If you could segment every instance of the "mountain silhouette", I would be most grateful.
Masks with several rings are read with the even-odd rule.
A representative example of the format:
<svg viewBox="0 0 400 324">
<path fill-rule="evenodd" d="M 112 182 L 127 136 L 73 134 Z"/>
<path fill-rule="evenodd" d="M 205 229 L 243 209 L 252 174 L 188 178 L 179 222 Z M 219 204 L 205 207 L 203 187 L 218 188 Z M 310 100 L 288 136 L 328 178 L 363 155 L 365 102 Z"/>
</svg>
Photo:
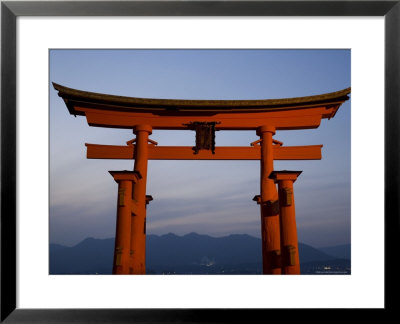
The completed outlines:
<svg viewBox="0 0 400 324">
<path fill-rule="evenodd" d="M 146 242 L 146 266 L 148 274 L 250 274 L 262 274 L 261 239 L 244 234 L 234 234 L 223 237 L 214 237 L 192 233 L 182 236 L 181 237 L 171 233 L 160 236 L 156 235 L 147 235 Z M 111 274 L 112 270 L 114 243 L 114 238 L 104 239 L 87 238 L 73 247 L 67 247 L 56 244 L 50 244 L 50 274 Z M 303 243 L 299 243 L 300 264 L 305 265 L 306 273 L 312 273 L 322 263 L 331 265 L 336 264 L 349 268 L 351 264 L 349 260 L 338 261 L 338 257 L 330 255 Z"/>
</svg>

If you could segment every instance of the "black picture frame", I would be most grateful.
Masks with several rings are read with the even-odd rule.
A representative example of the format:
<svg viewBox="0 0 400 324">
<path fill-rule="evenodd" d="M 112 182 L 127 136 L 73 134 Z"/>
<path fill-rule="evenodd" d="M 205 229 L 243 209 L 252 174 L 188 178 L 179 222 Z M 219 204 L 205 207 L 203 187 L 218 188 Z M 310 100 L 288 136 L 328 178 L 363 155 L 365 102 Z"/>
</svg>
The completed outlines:
<svg viewBox="0 0 400 324">
<path fill-rule="evenodd" d="M 243 318 L 255 321 L 263 318 L 278 310 L 246 309 L 16 309 L 16 193 L 17 189 L 16 176 L 16 130 L 16 19 L 20 16 L 383 16 L 385 21 L 385 186 L 385 306 L 383 310 L 377 309 L 380 315 L 396 310 L 398 297 L 397 290 L 399 283 L 398 275 L 395 270 L 395 262 L 399 253 L 395 243 L 399 233 L 400 224 L 399 215 L 399 161 L 400 149 L 399 145 L 400 67 L 400 1 L 283 1 L 123 1 L 1 1 L 1 242 L 1 313 L 0 321 L 7 323 L 189 323 L 211 322 L 216 323 L 223 323 L 243 322 Z M 373 267 L 373 255 L 368 264 Z M 374 169 L 369 176 L 374 177 Z"/>
</svg>

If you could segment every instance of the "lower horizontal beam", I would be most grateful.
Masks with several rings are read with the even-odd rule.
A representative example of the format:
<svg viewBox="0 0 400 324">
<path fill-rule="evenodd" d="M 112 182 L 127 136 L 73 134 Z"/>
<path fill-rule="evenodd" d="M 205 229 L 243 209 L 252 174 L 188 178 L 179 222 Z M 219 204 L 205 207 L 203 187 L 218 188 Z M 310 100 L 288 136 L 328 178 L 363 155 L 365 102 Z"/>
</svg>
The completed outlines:
<svg viewBox="0 0 400 324">
<path fill-rule="evenodd" d="M 149 160 L 259 160 L 261 157 L 260 146 L 248 147 L 215 147 L 215 154 L 207 150 L 201 150 L 195 155 L 192 147 L 182 146 L 156 146 L 149 144 L 148 155 L 149 153 Z M 309 146 L 274 146 L 274 160 L 320 160 L 322 156 L 321 151 L 322 145 L 311 145 Z M 134 159 L 134 145 L 120 146 L 91 144 L 85 144 L 87 148 L 87 159 Z"/>
</svg>

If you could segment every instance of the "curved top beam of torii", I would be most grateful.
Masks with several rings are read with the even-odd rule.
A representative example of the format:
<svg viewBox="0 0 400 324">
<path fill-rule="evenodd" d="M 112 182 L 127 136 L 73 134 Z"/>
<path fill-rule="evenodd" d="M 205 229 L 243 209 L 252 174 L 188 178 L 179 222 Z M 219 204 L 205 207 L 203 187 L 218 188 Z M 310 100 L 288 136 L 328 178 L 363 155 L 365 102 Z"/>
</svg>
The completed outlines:
<svg viewBox="0 0 400 324">
<path fill-rule="evenodd" d="M 63 98 L 70 114 L 86 116 L 89 126 L 120 128 L 133 128 L 137 125 L 144 124 L 149 125 L 154 129 L 187 129 L 187 124 L 197 121 L 206 122 L 218 122 L 217 129 L 222 130 L 254 130 L 263 125 L 273 126 L 277 129 L 298 129 L 315 128 L 319 126 L 321 119 L 334 117 L 338 109 L 344 101 L 348 100 L 352 88 L 348 88 L 339 91 L 312 96 L 280 99 L 246 100 L 194 100 L 172 99 L 153 99 L 118 96 L 77 90 L 53 83 L 54 88 L 58 91 L 58 95 Z"/>
</svg>

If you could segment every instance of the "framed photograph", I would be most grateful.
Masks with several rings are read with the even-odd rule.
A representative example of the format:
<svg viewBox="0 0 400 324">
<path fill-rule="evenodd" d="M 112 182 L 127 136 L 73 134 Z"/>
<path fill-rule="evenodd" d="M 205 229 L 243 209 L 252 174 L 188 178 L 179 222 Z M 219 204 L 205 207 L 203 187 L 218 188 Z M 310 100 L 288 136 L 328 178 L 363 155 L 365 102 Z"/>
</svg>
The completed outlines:
<svg viewBox="0 0 400 324">
<path fill-rule="evenodd" d="M 147 274 L 212 275 L 267 274 L 351 274 L 350 181 L 351 49 L 88 49 L 50 49 L 50 257 L 50 274 Z M 271 154 L 265 153 L 261 163 L 260 126 L 277 124 L 271 147 L 274 151 L 273 170 L 302 170 L 288 175 L 301 175 L 300 181 L 295 180 L 295 193 L 289 188 L 288 204 L 282 205 L 282 219 L 291 218 L 276 231 L 288 238 L 281 247 L 278 235 L 264 250 L 262 242 L 280 222 L 265 225 L 265 231 L 261 232 L 260 203 L 254 201 L 262 191 L 264 202 L 278 196 L 274 180 L 268 178 L 268 167 L 262 168 L 264 174 L 260 176 L 260 164 L 264 166 Z M 79 109 L 83 102 L 91 102 L 94 93 L 70 88 L 81 85 L 96 92 L 96 102 L 88 105 L 104 107 L 99 102 L 118 98 L 98 93 L 112 92 L 119 95 L 135 93 L 142 98 L 120 97 L 119 108 L 108 110 L 104 127 L 88 127 Z M 150 124 L 143 129 L 149 141 L 146 152 L 139 149 L 135 125 L 127 127 L 123 123 L 130 120 L 137 125 Z M 283 268 L 274 263 L 265 252 L 278 247 L 286 252 Z M 129 119 L 115 121 L 127 102 L 133 106 L 140 105 L 140 112 L 131 110 Z M 118 191 L 122 196 L 116 219 L 115 196 Z M 328 259 L 329 252 L 339 249 L 344 253 Z M 97 126 L 88 111 L 86 115 L 89 125 Z M 291 97 L 290 108 L 283 106 L 288 100 L 271 99 Z M 134 218 L 123 212 L 132 209 L 136 212 Z M 325 99 L 322 110 L 315 101 Z M 171 105 L 179 106 L 175 115 L 171 110 Z M 264 222 L 280 217 L 272 214 Z M 286 246 L 291 246 L 291 262 Z M 146 183 L 146 194 L 139 186 Z M 133 170 L 142 176 L 136 180 Z M 122 174 L 132 180 L 120 180 Z M 110 182 L 110 172 L 117 178 Z M 216 98 L 239 98 L 233 101 Z M 258 105 L 257 111 L 246 108 Z M 84 140 L 87 152 L 82 154 Z M 275 212 L 271 207 L 262 212 Z M 107 79 L 99 83 L 99 75 Z M 316 92 L 320 95 L 303 98 Z M 316 118 L 303 120 L 311 114 Z"/>
<path fill-rule="evenodd" d="M 362 309 L 393 310 L 395 301 L 392 297 L 399 280 L 394 273 L 395 239 L 399 233 L 398 221 L 399 105 L 400 4 L 396 1 L 128 1 L 124 2 L 2 1 L 1 71 L 1 155 L 2 159 L 1 236 L 1 320 L 9 323 L 30 322 L 80 323 L 93 322 L 234 322 L 243 317 L 264 316 L 272 309 Z M 104 168 L 122 170 L 127 164 L 104 164 L 96 171 L 95 160 L 85 161 L 86 151 L 100 139 L 116 145 L 123 139 L 123 144 L 135 137 L 131 133 L 115 136 L 110 132 L 103 134 L 77 114 L 72 105 L 80 89 L 96 100 L 111 100 L 89 92 L 129 96 L 130 89 L 141 91 L 140 98 L 187 99 L 199 97 L 206 100 L 256 98 L 292 97 L 285 87 L 297 90 L 296 97 L 340 90 L 352 98 L 344 104 L 346 113 L 337 115 L 319 136 L 321 143 L 302 143 L 302 135 L 292 140 L 285 130 L 280 139 L 290 145 L 330 144 L 336 163 L 323 154 L 321 166 L 303 164 L 307 174 L 316 173 L 308 185 L 316 187 L 305 201 L 307 218 L 300 218 L 302 239 L 306 237 L 317 245 L 327 246 L 351 241 L 351 266 L 345 265 L 334 275 L 270 276 L 242 275 L 258 273 L 256 268 L 226 275 L 203 275 L 195 270 L 182 270 L 183 275 L 116 276 L 94 275 L 97 271 L 68 267 L 80 261 L 64 258 L 64 268 L 54 268 L 53 243 L 76 244 L 90 233 L 105 238 L 115 233 L 115 221 L 102 216 L 116 212 L 107 209 L 112 203 L 102 198 L 118 193 L 112 178 L 103 181 Z M 162 182 L 152 181 L 148 186 L 177 201 L 175 208 L 169 215 L 163 204 L 163 196 L 158 194 L 148 208 L 154 208 L 154 218 L 146 223 L 151 234 L 168 233 L 170 221 L 179 233 L 202 232 L 221 236 L 239 231 L 237 227 L 226 228 L 222 209 L 207 212 L 215 218 L 206 225 L 198 222 L 194 213 L 187 224 L 181 224 L 173 213 L 189 213 L 187 206 L 199 209 L 195 201 L 185 196 L 187 190 L 162 191 Z M 252 187 L 234 179 L 224 181 L 230 187 L 224 201 L 247 215 L 254 212 L 236 203 L 237 187 L 252 193 Z M 227 212 L 249 234 L 257 233 L 259 224 Z M 168 168 L 170 177 L 177 179 L 186 172 L 183 166 L 173 169 L 166 165 L 152 172 L 159 178 Z M 223 184 L 214 181 L 206 199 L 224 189 Z M 183 137 L 171 136 L 169 145 L 190 145 Z M 230 142 L 218 133 L 217 139 L 236 146 L 241 140 L 230 133 Z M 206 172 L 214 179 L 227 170 L 212 167 Z M 200 184 L 202 177 L 193 177 L 197 190 L 206 191 Z M 317 190 L 323 174 L 327 175 L 323 192 Z M 260 176 L 249 171 L 246 175 L 249 183 Z M 198 93 L 201 85 L 207 83 L 205 99 Z M 215 261 L 204 257 L 201 266 L 212 266 Z M 228 170 L 236 174 L 246 172 L 242 166 Z M 171 273 L 154 267 L 152 274 Z M 317 222 L 325 222 L 325 232 L 320 230 Z M 178 203 L 178 198 L 186 199 L 186 208 Z M 151 140 L 161 141 L 154 130 Z M 135 60 L 131 65 L 125 58 L 126 54 Z M 183 187 L 177 180 L 168 186 Z M 82 151 L 71 150 L 71 142 Z M 196 172 L 188 169 L 186 178 Z M 254 140 L 247 134 L 246 143 Z M 281 164 L 285 171 L 292 166 Z M 203 149 L 197 141 L 195 149 Z"/>
</svg>

